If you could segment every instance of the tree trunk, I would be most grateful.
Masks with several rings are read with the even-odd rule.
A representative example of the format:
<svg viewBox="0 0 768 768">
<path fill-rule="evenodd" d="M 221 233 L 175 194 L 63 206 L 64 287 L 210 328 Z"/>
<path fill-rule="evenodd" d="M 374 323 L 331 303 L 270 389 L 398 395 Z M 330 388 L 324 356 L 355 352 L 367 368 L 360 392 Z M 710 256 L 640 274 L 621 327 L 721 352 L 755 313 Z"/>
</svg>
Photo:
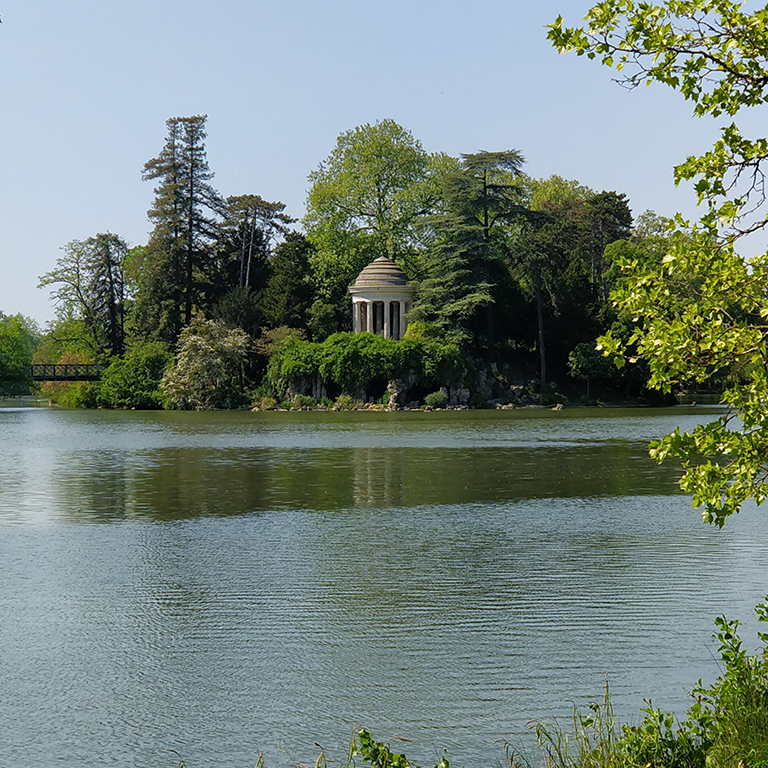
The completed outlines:
<svg viewBox="0 0 768 768">
<path fill-rule="evenodd" d="M 246 233 L 247 219 L 243 221 L 241 237 L 241 251 L 240 258 L 239 281 L 239 285 L 242 289 L 244 285 L 245 257 L 245 245 Z"/>
<path fill-rule="evenodd" d="M 486 332 L 488 348 L 487 357 L 489 363 L 493 363 L 496 359 L 495 350 L 495 320 L 493 312 L 493 305 L 489 303 L 486 308 Z"/>
<path fill-rule="evenodd" d="M 546 365 L 546 359 L 545 342 L 543 320 L 543 304 L 541 294 L 540 276 L 537 275 L 535 283 L 537 308 L 538 334 L 540 357 L 540 388 L 542 393 L 544 392 L 547 384 Z"/>
<path fill-rule="evenodd" d="M 246 288 L 250 287 L 250 273 L 254 239 L 255 233 L 256 215 L 254 210 L 250 235 L 250 240 L 247 259 L 246 275 L 245 284 Z"/>
</svg>

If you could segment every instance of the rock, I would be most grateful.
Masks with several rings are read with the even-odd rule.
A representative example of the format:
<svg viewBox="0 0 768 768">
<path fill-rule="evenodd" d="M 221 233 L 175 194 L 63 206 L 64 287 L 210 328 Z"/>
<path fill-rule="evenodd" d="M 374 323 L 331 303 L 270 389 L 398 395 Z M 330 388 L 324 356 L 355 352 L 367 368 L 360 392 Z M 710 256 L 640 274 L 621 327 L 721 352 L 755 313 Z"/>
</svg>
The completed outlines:
<svg viewBox="0 0 768 768">
<path fill-rule="evenodd" d="M 470 395 L 470 390 L 463 386 L 450 387 L 449 394 L 449 401 L 452 406 L 467 405 Z"/>
<path fill-rule="evenodd" d="M 387 385 L 388 401 L 388 407 L 395 410 L 398 406 L 398 398 L 400 394 L 399 382 L 396 380 L 390 380 Z"/>
</svg>

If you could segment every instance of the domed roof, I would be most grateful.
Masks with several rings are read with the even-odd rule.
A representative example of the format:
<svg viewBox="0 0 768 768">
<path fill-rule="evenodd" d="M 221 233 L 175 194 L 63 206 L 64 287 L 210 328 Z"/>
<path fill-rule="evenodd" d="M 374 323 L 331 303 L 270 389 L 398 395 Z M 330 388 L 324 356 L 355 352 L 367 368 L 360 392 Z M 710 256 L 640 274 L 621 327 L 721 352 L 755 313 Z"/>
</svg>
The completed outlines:
<svg viewBox="0 0 768 768">
<path fill-rule="evenodd" d="M 370 263 L 361 271 L 351 287 L 355 289 L 390 288 L 407 288 L 407 279 L 405 273 L 392 259 L 382 256 Z"/>
</svg>

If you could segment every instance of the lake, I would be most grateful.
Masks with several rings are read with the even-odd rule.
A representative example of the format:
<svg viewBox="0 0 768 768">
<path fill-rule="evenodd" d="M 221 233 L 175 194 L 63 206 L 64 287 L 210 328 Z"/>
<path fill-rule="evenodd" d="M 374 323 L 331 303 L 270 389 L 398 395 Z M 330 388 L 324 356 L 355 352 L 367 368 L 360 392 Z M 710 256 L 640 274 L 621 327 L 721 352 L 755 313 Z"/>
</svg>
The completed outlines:
<svg viewBox="0 0 768 768">
<path fill-rule="evenodd" d="M 483 766 L 503 763 L 499 738 L 524 745 L 530 719 L 569 715 L 571 704 L 599 698 L 607 678 L 618 714 L 636 720 L 644 699 L 682 714 L 688 691 L 700 676 L 710 681 L 718 672 L 712 636 L 714 617 L 724 612 L 753 629 L 752 609 L 768 590 L 768 524 L 765 511 L 749 507 L 719 531 L 705 526 L 675 484 L 679 471 L 674 465 L 658 467 L 646 456 L 648 440 L 715 417 L 715 408 L 484 411 L 417 413 L 213 413 L 72 411 L 0 407 L 0 723 L 0 766 L 176 766 L 180 752 L 190 768 L 252 767 L 261 751 L 269 768 L 314 761 L 320 742 L 332 758 L 342 758 L 352 730 L 361 723 L 379 739 L 409 738 L 405 752 L 427 768 L 438 761 L 445 747 L 455 765 Z"/>
</svg>

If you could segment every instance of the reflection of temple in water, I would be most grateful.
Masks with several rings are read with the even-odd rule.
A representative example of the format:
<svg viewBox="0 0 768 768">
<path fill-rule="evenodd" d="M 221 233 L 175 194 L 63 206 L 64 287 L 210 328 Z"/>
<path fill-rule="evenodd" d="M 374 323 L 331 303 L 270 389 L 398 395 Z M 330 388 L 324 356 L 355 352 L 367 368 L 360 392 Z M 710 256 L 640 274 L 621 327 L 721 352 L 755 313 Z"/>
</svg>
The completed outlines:
<svg viewBox="0 0 768 768">
<path fill-rule="evenodd" d="M 355 448 L 351 458 L 353 503 L 355 507 L 386 507 L 406 505 L 407 469 L 406 457 L 403 452 L 394 448 L 384 449 L 383 448 Z"/>
</svg>

